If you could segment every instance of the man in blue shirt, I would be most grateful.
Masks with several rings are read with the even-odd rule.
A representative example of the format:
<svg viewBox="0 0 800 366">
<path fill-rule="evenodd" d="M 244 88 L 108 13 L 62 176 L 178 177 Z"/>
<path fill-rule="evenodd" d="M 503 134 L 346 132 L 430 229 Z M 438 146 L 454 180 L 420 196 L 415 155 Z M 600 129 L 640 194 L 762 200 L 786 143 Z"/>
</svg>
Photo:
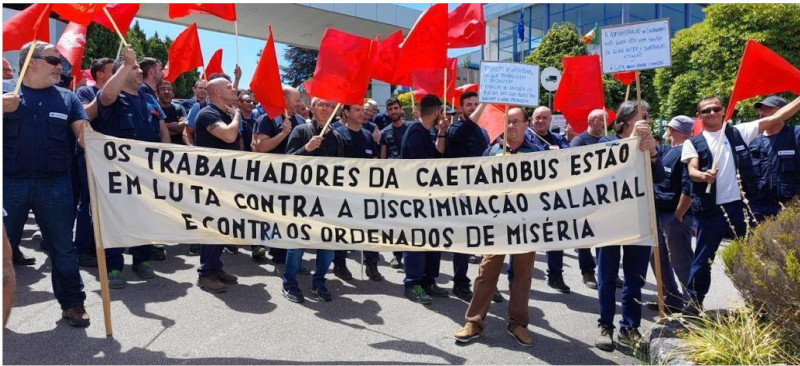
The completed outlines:
<svg viewBox="0 0 800 366">
<path fill-rule="evenodd" d="M 207 81 L 202 79 L 197 79 L 192 87 L 193 97 L 183 100 L 181 104 L 187 112 L 191 109 L 194 104 L 205 101 L 207 98 L 207 91 L 206 87 Z"/>
<path fill-rule="evenodd" d="M 165 119 L 164 120 L 170 133 L 170 139 L 173 144 L 183 144 L 183 131 L 186 121 L 186 112 L 181 105 L 181 104 L 173 102 L 174 94 L 173 84 L 168 81 L 164 80 L 157 84 L 158 100 L 159 104 L 165 115 Z"/>
<path fill-rule="evenodd" d="M 19 53 L 25 55 L 34 47 L 32 56 L 18 96 L 9 93 L 3 94 L 3 206 L 7 213 L 3 220 L 10 243 L 18 247 L 29 211 L 33 211 L 42 232 L 42 245 L 50 258 L 53 290 L 62 310 L 62 317 L 67 319 L 71 326 L 84 327 L 89 325 L 90 319 L 84 307 L 85 295 L 78 265 L 77 252 L 72 243 L 73 212 L 74 208 L 70 174 L 71 160 L 74 155 L 76 138 L 81 136 L 84 124 L 88 122 L 88 118 L 79 100 L 71 91 L 53 86 L 60 81 L 61 58 L 53 44 L 38 42 L 24 44 Z"/>
<path fill-rule="evenodd" d="M 98 132 L 111 136 L 151 142 L 170 142 L 169 132 L 162 117 L 163 113 L 160 108 L 156 99 L 141 88 L 142 82 L 142 71 L 136 63 L 136 55 L 130 47 L 126 47 L 123 53 L 123 59 L 115 61 L 113 65 L 113 75 L 97 96 L 98 116 L 95 123 Z M 106 253 L 109 275 L 109 288 L 120 289 L 127 285 L 122 273 L 124 263 L 123 256 L 124 248 L 106 249 Z M 133 258 L 132 270 L 145 280 L 154 277 L 154 272 L 149 262 L 152 246 L 148 245 L 129 248 Z"/>
</svg>

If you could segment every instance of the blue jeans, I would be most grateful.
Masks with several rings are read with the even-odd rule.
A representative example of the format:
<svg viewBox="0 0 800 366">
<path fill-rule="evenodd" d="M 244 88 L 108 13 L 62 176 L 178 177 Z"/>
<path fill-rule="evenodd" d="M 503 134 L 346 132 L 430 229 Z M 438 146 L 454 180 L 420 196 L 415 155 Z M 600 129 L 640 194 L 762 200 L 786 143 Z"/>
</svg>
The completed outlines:
<svg viewBox="0 0 800 366">
<path fill-rule="evenodd" d="M 619 271 L 621 253 L 622 255 L 622 267 L 624 275 L 621 303 L 621 312 L 622 317 L 619 324 L 621 328 L 639 328 L 641 319 L 641 290 L 644 284 L 651 252 L 651 246 L 641 246 L 630 245 L 626 246 L 605 246 L 597 249 L 598 272 L 599 324 L 613 328 L 613 321 L 616 305 L 616 281 Z"/>
<path fill-rule="evenodd" d="M 373 264 L 377 265 L 380 258 L 378 252 L 372 251 L 363 251 L 363 264 Z M 342 266 L 346 265 L 347 251 L 343 250 L 335 250 L 334 253 L 333 262 L 335 266 Z"/>
<path fill-rule="evenodd" d="M 403 281 L 406 288 L 410 288 L 416 285 L 429 286 L 435 283 L 435 278 L 439 276 L 439 272 L 441 257 L 441 252 L 404 252 L 403 260 L 406 276 Z"/>
<path fill-rule="evenodd" d="M 282 278 L 284 289 L 297 288 L 298 284 L 296 280 L 297 273 L 301 264 L 304 249 L 287 249 L 285 270 Z M 312 290 L 325 285 L 325 276 L 333 260 L 334 255 L 334 251 L 330 250 L 316 250 L 316 268 L 312 278 Z"/>
<path fill-rule="evenodd" d="M 62 309 L 69 309 L 83 304 L 86 296 L 83 290 L 83 284 L 79 270 L 76 250 L 72 243 L 73 209 L 73 200 L 70 174 L 63 174 L 57 177 L 47 178 L 19 178 L 3 177 L 3 206 L 8 215 L 4 219 L 10 243 L 20 243 L 28 212 L 32 209 L 42 233 L 42 245 L 51 260 L 53 292 Z"/>
<path fill-rule="evenodd" d="M 698 229 L 695 252 L 688 280 L 688 290 L 690 298 L 696 305 L 701 306 L 705 297 L 709 290 L 711 281 L 711 266 L 720 243 L 724 236 L 732 237 L 734 234 L 728 224 L 721 209 L 717 206 L 712 213 L 697 214 Z M 736 235 L 744 235 L 746 231 L 743 212 L 743 201 L 735 201 L 721 205 L 728 214 Z"/>
<path fill-rule="evenodd" d="M 200 265 L 198 268 L 199 277 L 207 277 L 214 276 L 223 266 L 221 259 L 221 255 L 225 247 L 224 245 L 200 245 Z"/>
<path fill-rule="evenodd" d="M 453 253 L 453 263 L 454 275 L 453 279 L 454 287 L 470 287 L 470 280 L 467 276 L 467 272 L 469 263 L 470 254 Z"/>
<path fill-rule="evenodd" d="M 91 213 L 90 198 L 87 174 L 86 169 L 86 164 L 82 153 L 76 156 L 77 166 L 77 174 L 79 179 L 72 179 L 79 182 L 80 186 L 80 192 L 79 201 L 77 207 L 74 244 L 79 255 L 82 254 L 96 255 Z"/>
<path fill-rule="evenodd" d="M 681 308 L 688 299 L 688 293 L 687 286 L 693 258 L 693 252 L 691 242 L 693 232 L 692 227 L 694 216 L 690 214 L 685 215 L 682 222 L 677 221 L 674 212 L 658 211 L 657 216 L 659 249 L 662 281 L 666 305 Z M 654 254 L 651 260 L 651 268 L 655 274 Z M 677 275 L 678 282 L 674 281 Z"/>
<path fill-rule="evenodd" d="M 564 251 L 546 251 L 548 269 L 547 270 L 548 278 L 552 279 L 563 278 L 563 259 Z M 579 266 L 582 273 L 594 273 L 596 266 L 595 261 L 590 249 L 586 248 L 577 249 L 578 254 Z"/>
</svg>

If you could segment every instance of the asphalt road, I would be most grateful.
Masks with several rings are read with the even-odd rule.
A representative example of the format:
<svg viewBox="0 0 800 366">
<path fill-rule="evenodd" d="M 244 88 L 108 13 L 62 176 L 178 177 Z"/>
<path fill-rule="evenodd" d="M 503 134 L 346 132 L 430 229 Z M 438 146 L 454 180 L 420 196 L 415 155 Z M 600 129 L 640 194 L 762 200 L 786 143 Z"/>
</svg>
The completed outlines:
<svg viewBox="0 0 800 366">
<path fill-rule="evenodd" d="M 593 347 L 596 334 L 597 293 L 582 284 L 575 251 L 565 252 L 565 281 L 572 289 L 572 294 L 561 294 L 546 286 L 544 254 L 537 254 L 529 303 L 534 347 L 521 347 L 505 331 L 508 294 L 508 279 L 502 274 L 498 286 L 507 301 L 491 305 L 484 334 L 468 345 L 455 344 L 452 334 L 462 326 L 467 303 L 453 296 L 445 299 L 434 298 L 434 303 L 428 307 L 412 303 L 403 297 L 402 271 L 391 269 L 384 260 L 379 266 L 387 280 L 379 283 L 360 279 L 357 253 L 351 253 L 348 265 L 357 279 L 345 283 L 329 273 L 328 287 L 335 298 L 330 304 L 309 300 L 311 276 L 299 276 L 300 285 L 308 297 L 304 304 L 293 304 L 281 296 L 279 269 L 271 263 L 256 263 L 251 260 L 249 249 L 222 255 L 226 271 L 239 276 L 239 284 L 230 286 L 225 294 L 209 294 L 195 286 L 199 257 L 187 255 L 187 246 L 169 247 L 166 261 L 152 262 L 158 277 L 145 281 L 139 279 L 129 268 L 131 258 L 127 254 L 124 274 L 130 284 L 124 289 L 110 292 L 114 335 L 105 337 L 100 291 L 96 269 L 81 270 L 87 294 L 86 306 L 93 324 L 85 329 L 72 328 L 60 317 L 60 309 L 52 294 L 50 265 L 36 240 L 27 239 L 22 244 L 24 253 L 37 259 L 35 267 L 17 267 L 17 300 L 3 336 L 3 363 L 8 364 L 642 364 L 630 351 L 603 352 Z M 718 257 L 713 269 L 712 289 L 706 301 L 706 309 L 735 307 L 742 300 L 725 275 Z M 453 271 L 450 254 L 445 254 L 438 283 L 450 290 Z M 643 301 L 655 300 L 654 276 L 649 272 Z M 642 331 L 647 332 L 658 314 L 645 308 Z M 313 269 L 314 255 L 306 253 L 303 265 Z M 470 265 L 469 275 L 472 280 L 477 276 L 478 265 Z M 35 226 L 28 225 L 25 238 L 32 236 Z M 389 252 L 381 254 L 384 259 L 391 259 Z"/>
</svg>

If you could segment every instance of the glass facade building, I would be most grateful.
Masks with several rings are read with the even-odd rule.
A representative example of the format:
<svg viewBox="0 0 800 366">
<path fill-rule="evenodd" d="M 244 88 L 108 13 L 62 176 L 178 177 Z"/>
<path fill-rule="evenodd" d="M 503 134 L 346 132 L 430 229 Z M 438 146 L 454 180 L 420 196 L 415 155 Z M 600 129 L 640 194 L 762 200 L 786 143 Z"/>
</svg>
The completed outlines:
<svg viewBox="0 0 800 366">
<path fill-rule="evenodd" d="M 667 18 L 670 20 L 671 34 L 688 27 L 703 20 L 705 16 L 703 12 L 704 4 L 604 4 L 600 3 L 586 4 L 577 3 L 573 4 L 508 4 L 486 5 L 485 12 L 487 16 L 487 43 L 484 49 L 484 60 L 514 61 L 519 62 L 540 44 L 542 38 L 549 28 L 558 23 L 569 22 L 575 24 L 580 34 L 584 34 L 596 27 L 601 28 L 605 26 Z M 520 40 L 517 29 L 520 17 L 522 11 L 524 34 L 524 40 Z"/>
</svg>

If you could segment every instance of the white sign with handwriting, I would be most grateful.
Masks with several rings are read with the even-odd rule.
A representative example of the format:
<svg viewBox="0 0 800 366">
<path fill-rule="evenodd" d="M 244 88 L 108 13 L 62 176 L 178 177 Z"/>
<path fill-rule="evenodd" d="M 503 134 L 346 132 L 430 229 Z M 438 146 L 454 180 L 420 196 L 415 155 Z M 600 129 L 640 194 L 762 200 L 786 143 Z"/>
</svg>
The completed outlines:
<svg viewBox="0 0 800 366">
<path fill-rule="evenodd" d="M 517 63 L 493 62 L 482 62 L 480 68 L 480 81 L 479 100 L 484 103 L 501 104 L 534 107 L 539 105 L 539 66 Z"/>
<path fill-rule="evenodd" d="M 600 30 L 601 38 L 601 60 L 603 73 L 615 73 L 627 71 L 652 69 L 671 66 L 670 31 L 668 18 L 654 21 L 628 24 L 603 28 Z"/>
</svg>

